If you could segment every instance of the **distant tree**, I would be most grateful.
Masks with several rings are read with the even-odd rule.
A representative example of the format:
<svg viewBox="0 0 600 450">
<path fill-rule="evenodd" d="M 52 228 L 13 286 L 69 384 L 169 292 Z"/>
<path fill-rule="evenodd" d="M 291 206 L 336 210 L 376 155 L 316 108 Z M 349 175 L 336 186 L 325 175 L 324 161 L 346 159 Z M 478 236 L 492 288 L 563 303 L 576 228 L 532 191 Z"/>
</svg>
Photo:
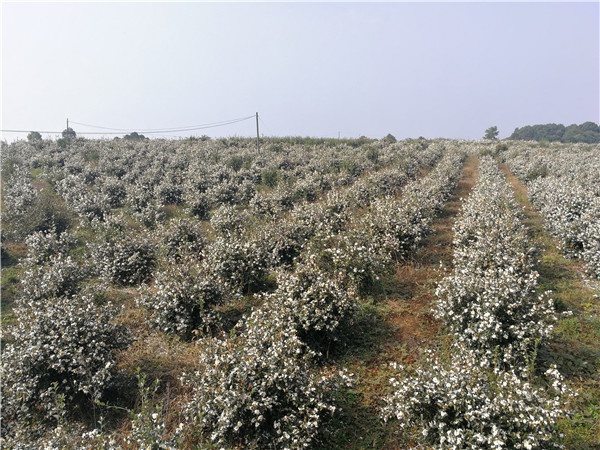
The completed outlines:
<svg viewBox="0 0 600 450">
<path fill-rule="evenodd" d="M 484 139 L 493 140 L 497 140 L 497 139 L 499 132 L 497 126 L 493 126 L 485 130 L 485 132 Z"/>
<path fill-rule="evenodd" d="M 540 132 L 541 135 L 538 140 L 546 140 L 550 142 L 561 141 L 565 130 L 565 126 L 561 124 L 556 124 L 552 123 L 552 124 L 541 125 Z"/>
<path fill-rule="evenodd" d="M 600 126 L 593 122 L 589 121 L 587 122 L 582 123 L 584 124 L 579 125 L 579 127 L 582 131 L 587 132 L 585 131 L 590 131 L 594 133 L 600 133 Z"/>
<path fill-rule="evenodd" d="M 42 136 L 39 132 L 35 131 L 31 131 L 27 136 L 27 140 L 31 143 L 33 143 L 38 142 L 42 140 Z"/>
<path fill-rule="evenodd" d="M 124 136 L 124 139 L 133 140 L 142 140 L 147 138 L 142 134 L 139 134 L 135 131 L 131 133 Z"/>
<path fill-rule="evenodd" d="M 62 135 L 63 138 L 68 139 L 72 139 L 76 138 L 76 132 L 70 127 L 66 128 L 68 129 L 63 130 Z"/>
<path fill-rule="evenodd" d="M 391 134 L 387 134 L 383 139 L 384 142 L 389 143 L 396 143 L 397 141 L 397 139 Z"/>
</svg>

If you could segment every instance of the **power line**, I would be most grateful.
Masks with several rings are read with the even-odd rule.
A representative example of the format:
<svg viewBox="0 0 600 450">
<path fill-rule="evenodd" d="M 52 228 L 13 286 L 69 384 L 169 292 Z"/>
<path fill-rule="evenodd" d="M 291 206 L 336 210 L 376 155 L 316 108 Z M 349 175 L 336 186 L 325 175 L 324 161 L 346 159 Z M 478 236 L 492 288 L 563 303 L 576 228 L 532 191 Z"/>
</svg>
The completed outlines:
<svg viewBox="0 0 600 450">
<path fill-rule="evenodd" d="M 135 130 L 137 132 L 143 134 L 160 134 L 199 130 L 224 126 L 255 118 L 255 115 L 251 115 L 246 117 L 224 121 L 192 126 L 143 130 Z M 70 120 L 70 123 L 95 128 L 109 130 L 117 130 L 120 132 L 91 132 L 89 131 L 77 132 L 77 134 L 89 134 L 116 135 L 135 131 L 131 129 L 123 129 L 104 127 L 81 123 Z M 2 132 L 28 133 L 32 130 L 0 130 Z M 40 133 L 62 133 L 62 131 L 37 131 Z"/>
</svg>

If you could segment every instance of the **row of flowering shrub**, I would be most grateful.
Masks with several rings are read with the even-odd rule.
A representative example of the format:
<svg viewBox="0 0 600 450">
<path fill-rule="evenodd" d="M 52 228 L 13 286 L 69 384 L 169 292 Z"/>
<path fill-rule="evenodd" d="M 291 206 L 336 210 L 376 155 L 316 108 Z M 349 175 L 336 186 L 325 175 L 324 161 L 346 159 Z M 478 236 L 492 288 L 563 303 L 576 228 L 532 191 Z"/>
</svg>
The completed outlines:
<svg viewBox="0 0 600 450">
<path fill-rule="evenodd" d="M 564 415 L 565 401 L 570 394 L 559 372 L 554 368 L 547 369 L 542 380 L 535 383 L 531 369 L 521 366 L 507 369 L 491 368 L 481 363 L 479 354 L 468 348 L 456 346 L 451 361 L 441 361 L 433 354 L 423 367 L 417 368 L 407 376 L 407 371 L 396 365 L 398 375 L 390 380 L 394 392 L 387 397 L 382 412 L 383 419 L 397 421 L 401 429 L 417 428 L 420 434 L 417 438 L 425 442 L 428 448 L 445 449 L 522 449 L 557 448 L 555 425 L 558 419 Z"/>
<path fill-rule="evenodd" d="M 499 363 L 510 365 L 520 360 L 540 341 L 548 337 L 556 320 L 553 302 L 546 294 L 536 294 L 538 274 L 534 269 L 536 262 L 536 249 L 531 243 L 522 220 L 522 208 L 515 199 L 510 187 L 491 158 L 485 156 L 481 160 L 479 178 L 472 192 L 463 204 L 462 214 L 454 226 L 454 272 L 441 281 L 437 290 L 436 316 L 444 321 L 457 340 L 478 351 L 491 362 L 496 357 Z"/>
<path fill-rule="evenodd" d="M 441 280 L 436 291 L 438 299 L 434 312 L 455 338 L 449 362 L 432 358 L 412 376 L 392 379 L 394 391 L 387 399 L 382 414 L 385 419 L 398 419 L 401 427 L 419 427 L 425 441 L 437 448 L 538 448 L 551 444 L 555 438 L 553 429 L 568 394 L 557 371 L 551 367 L 537 387 L 533 369 L 536 347 L 549 336 L 557 317 L 552 300 L 545 294 L 537 295 L 536 250 L 531 244 L 522 221 L 522 210 L 492 157 L 481 157 L 478 180 L 469 197 L 464 200 L 462 213 L 455 225 L 453 272 Z"/>
<path fill-rule="evenodd" d="M 548 148 L 523 148 L 517 145 L 504 155 L 506 161 L 517 176 L 527 183 L 529 198 L 545 219 L 547 228 L 557 237 L 564 252 L 571 257 L 580 258 L 586 263 L 589 273 L 599 279 L 600 277 L 600 146 L 576 144 L 574 145 L 554 145 Z"/>
</svg>

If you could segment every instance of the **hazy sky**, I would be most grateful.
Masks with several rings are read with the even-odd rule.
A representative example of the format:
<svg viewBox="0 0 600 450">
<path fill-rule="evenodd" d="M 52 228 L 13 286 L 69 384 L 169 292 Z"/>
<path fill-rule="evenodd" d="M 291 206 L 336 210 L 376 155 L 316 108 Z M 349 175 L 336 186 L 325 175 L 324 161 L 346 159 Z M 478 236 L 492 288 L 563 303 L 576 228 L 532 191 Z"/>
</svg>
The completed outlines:
<svg viewBox="0 0 600 450">
<path fill-rule="evenodd" d="M 259 111 L 261 134 L 336 137 L 382 137 L 391 132 L 399 139 L 418 136 L 481 139 L 486 128 L 495 124 L 505 138 L 517 127 L 530 124 L 599 122 L 600 4 L 596 3 L 130 3 L 2 3 L 2 129 L 62 131 L 67 121 L 138 131 L 200 125 L 250 116 Z M 192 132 L 174 133 L 170 136 L 208 135 L 213 136 L 251 136 L 256 133 L 254 119 L 231 125 Z M 24 134 L 2 133 L 2 139 L 11 140 Z M 100 130 L 73 124 L 76 132 Z"/>
</svg>

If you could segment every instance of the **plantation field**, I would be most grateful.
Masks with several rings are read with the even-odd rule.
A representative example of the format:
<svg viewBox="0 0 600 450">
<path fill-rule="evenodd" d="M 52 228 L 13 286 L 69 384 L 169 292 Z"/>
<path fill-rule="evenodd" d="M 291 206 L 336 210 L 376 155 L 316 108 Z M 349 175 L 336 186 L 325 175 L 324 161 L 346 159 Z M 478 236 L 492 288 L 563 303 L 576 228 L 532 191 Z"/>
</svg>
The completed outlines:
<svg viewBox="0 0 600 450">
<path fill-rule="evenodd" d="M 189 139 L 183 140 L 64 140 L 2 143 L 2 448 L 178 449 L 249 448 L 383 449 L 424 448 L 600 448 L 600 145 L 585 144 L 544 144 L 512 141 L 264 139 L 258 149 L 253 139 Z"/>
</svg>

